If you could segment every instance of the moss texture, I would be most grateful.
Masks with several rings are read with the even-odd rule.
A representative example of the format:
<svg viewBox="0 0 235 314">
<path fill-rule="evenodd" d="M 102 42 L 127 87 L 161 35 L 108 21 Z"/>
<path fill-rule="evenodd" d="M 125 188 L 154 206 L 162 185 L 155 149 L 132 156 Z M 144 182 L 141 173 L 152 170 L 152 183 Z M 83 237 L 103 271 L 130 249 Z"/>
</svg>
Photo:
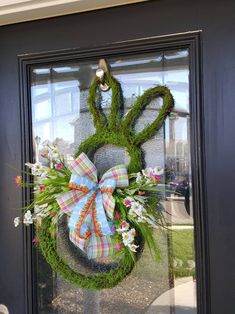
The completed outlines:
<svg viewBox="0 0 235 314">
<path fill-rule="evenodd" d="M 134 260 L 127 254 L 123 256 L 119 263 L 117 268 L 104 272 L 97 273 L 87 276 L 77 272 L 71 268 L 63 257 L 59 256 L 56 247 L 56 240 L 52 236 L 50 232 L 50 226 L 51 222 L 45 218 L 40 228 L 38 229 L 37 236 L 40 241 L 40 248 L 45 258 L 52 268 L 52 269 L 63 277 L 69 282 L 76 285 L 81 288 L 100 290 L 106 288 L 111 288 L 118 284 L 118 283 L 130 273 L 134 266 Z"/>
</svg>

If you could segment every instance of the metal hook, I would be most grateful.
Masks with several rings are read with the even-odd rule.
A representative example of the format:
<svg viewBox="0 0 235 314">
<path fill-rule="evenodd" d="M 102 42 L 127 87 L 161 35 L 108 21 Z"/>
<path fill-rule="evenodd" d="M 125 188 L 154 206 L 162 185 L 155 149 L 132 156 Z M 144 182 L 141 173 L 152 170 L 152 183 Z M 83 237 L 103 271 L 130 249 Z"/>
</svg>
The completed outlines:
<svg viewBox="0 0 235 314">
<path fill-rule="evenodd" d="M 104 92 L 108 91 L 111 88 L 105 83 L 104 82 L 104 77 L 106 73 L 109 73 L 109 68 L 107 63 L 105 59 L 100 59 L 99 64 L 99 66 L 97 70 L 96 71 L 96 76 L 98 79 L 100 83 L 99 86 L 100 90 Z"/>
</svg>

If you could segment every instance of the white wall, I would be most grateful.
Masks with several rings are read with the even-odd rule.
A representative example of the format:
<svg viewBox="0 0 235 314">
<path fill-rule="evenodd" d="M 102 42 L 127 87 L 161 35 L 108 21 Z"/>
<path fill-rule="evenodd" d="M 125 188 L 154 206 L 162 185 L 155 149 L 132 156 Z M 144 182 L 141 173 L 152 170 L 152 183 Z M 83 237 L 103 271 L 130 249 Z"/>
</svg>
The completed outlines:
<svg viewBox="0 0 235 314">
<path fill-rule="evenodd" d="M 146 1 L 147 0 L 0 0 L 0 25 L 3 25 L 44 18 L 81 12 L 99 9 L 116 6 L 134 3 Z"/>
</svg>

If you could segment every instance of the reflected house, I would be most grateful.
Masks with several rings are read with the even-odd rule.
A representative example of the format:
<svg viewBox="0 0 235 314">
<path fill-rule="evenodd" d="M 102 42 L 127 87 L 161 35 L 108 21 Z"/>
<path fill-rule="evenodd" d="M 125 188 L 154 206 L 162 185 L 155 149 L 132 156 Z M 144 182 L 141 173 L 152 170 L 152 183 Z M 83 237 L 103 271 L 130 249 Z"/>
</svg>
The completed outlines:
<svg viewBox="0 0 235 314">
<path fill-rule="evenodd" d="M 186 112 L 180 111 L 182 112 L 173 112 L 166 122 L 166 168 L 168 172 L 168 176 L 166 182 L 168 191 L 166 201 L 166 208 L 170 215 L 165 216 L 169 222 L 175 224 L 193 224 L 193 216 L 192 201 L 190 185 L 191 180 L 190 153 L 189 114 Z"/>
<path fill-rule="evenodd" d="M 190 159 L 189 144 L 190 146 L 189 139 L 189 128 L 186 128 L 185 124 L 187 125 L 188 121 L 187 115 L 184 117 L 180 117 L 173 113 L 170 117 L 168 122 L 169 126 L 169 134 L 166 140 L 166 152 L 167 156 L 166 167 L 173 169 L 177 174 L 179 176 L 189 175 L 190 169 Z M 177 137 L 176 132 L 176 128 L 177 130 L 179 124 L 181 124 L 181 128 L 185 128 L 186 133 L 185 131 L 181 137 Z"/>
</svg>

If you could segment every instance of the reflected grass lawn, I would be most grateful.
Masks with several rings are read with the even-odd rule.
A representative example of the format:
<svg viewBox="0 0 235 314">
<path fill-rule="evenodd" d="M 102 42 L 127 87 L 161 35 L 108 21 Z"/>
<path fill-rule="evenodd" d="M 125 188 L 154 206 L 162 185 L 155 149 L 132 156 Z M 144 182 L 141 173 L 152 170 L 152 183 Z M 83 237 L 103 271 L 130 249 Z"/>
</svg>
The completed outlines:
<svg viewBox="0 0 235 314">
<path fill-rule="evenodd" d="M 180 277 L 195 276 L 195 265 L 194 261 L 195 257 L 194 250 L 194 229 L 183 229 L 178 230 L 174 230 L 170 229 L 166 230 L 161 230 L 159 229 L 155 231 L 155 238 L 161 253 L 161 259 L 158 261 L 154 261 L 146 245 L 143 253 L 138 263 L 134 272 L 140 278 L 144 278 L 151 281 L 166 282 L 169 280 L 169 277 Z"/>
<path fill-rule="evenodd" d="M 195 261 L 194 244 L 194 229 L 183 229 L 181 230 L 175 230 L 169 231 L 169 248 L 171 259 L 171 263 L 173 274 L 177 277 L 195 276 L 195 264 L 194 259 Z"/>
</svg>

